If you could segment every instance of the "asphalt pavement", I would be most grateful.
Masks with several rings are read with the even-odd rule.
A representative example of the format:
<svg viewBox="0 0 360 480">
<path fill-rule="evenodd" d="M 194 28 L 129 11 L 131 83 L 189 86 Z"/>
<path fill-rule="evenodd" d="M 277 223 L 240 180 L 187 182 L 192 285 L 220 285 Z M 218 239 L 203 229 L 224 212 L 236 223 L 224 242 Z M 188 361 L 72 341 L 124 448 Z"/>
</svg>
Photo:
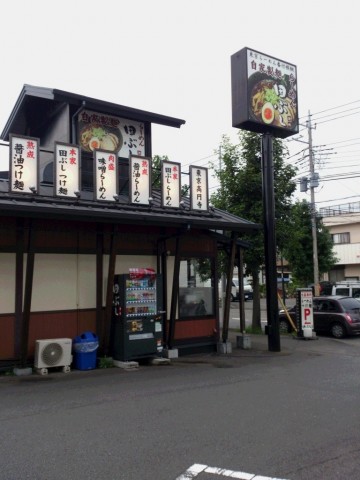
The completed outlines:
<svg viewBox="0 0 360 480">
<path fill-rule="evenodd" d="M 236 329 L 240 330 L 240 313 L 239 309 L 240 307 L 239 302 L 231 302 L 230 306 L 229 329 Z M 250 327 L 252 323 L 253 300 L 245 301 L 245 326 Z M 262 298 L 260 301 L 261 324 L 263 332 L 265 331 L 265 326 L 267 323 L 267 318 L 266 299 Z M 285 300 L 285 306 L 289 308 L 294 305 L 296 301 L 293 297 Z M 220 325 L 222 326 L 223 313 L 223 309 L 220 307 Z M 283 308 L 281 303 L 279 301 L 279 309 Z"/>
<path fill-rule="evenodd" d="M 64 480 L 76 478 L 80 480 L 186 480 L 224 480 L 229 477 L 250 480 L 260 479 L 321 480 L 358 479 L 360 470 L 360 444 L 358 407 L 360 400 L 359 370 L 360 366 L 360 337 L 339 340 L 325 336 L 310 340 L 297 339 L 290 335 L 281 335 L 281 352 L 269 352 L 267 335 L 250 335 L 251 345 L 249 349 L 236 348 L 238 332 L 231 329 L 229 333 L 232 351 L 226 354 L 205 353 L 172 359 L 168 367 L 142 363 L 137 370 L 127 371 L 115 368 L 82 371 L 74 370 L 67 374 L 51 370 L 46 377 L 34 374 L 28 377 L 0 377 L 0 480 Z"/>
</svg>

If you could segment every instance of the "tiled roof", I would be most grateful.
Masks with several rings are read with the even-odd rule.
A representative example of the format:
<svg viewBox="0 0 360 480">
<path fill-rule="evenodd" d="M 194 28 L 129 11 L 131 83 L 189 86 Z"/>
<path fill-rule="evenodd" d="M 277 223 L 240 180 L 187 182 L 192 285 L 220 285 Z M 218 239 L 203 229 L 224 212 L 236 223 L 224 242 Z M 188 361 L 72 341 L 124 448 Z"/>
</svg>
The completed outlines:
<svg viewBox="0 0 360 480">
<path fill-rule="evenodd" d="M 110 223 L 117 222 L 128 224 L 142 224 L 162 226 L 170 226 L 190 228 L 211 229 L 222 231 L 248 232 L 262 228 L 259 225 L 213 207 L 208 212 L 189 210 L 190 198 L 183 197 L 184 208 L 169 208 L 161 207 L 161 196 L 158 190 L 152 192 L 153 205 L 151 206 L 129 204 L 128 195 L 119 195 L 119 199 L 115 202 L 94 201 L 92 193 L 82 191 L 80 199 L 72 199 L 60 198 L 53 196 L 53 186 L 41 186 L 39 194 L 16 194 L 8 192 L 8 182 L 0 179 L 0 210 L 2 215 L 21 216 L 43 218 L 59 218 L 80 221 L 87 221 L 91 220 Z"/>
</svg>

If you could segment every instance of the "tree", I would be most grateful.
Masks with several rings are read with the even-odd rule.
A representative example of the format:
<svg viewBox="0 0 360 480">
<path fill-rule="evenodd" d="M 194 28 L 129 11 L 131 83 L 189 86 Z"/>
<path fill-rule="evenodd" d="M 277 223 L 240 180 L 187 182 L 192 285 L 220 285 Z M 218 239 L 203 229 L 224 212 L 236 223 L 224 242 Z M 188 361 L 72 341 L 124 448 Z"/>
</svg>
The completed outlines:
<svg viewBox="0 0 360 480">
<path fill-rule="evenodd" d="M 292 210 L 289 219 L 289 230 L 296 233 L 296 235 L 289 235 L 283 250 L 284 256 L 289 263 L 295 282 L 302 286 L 306 286 L 314 282 L 313 251 L 311 205 L 305 201 L 298 201 L 292 206 Z M 316 221 L 318 256 L 319 275 L 323 274 L 331 269 L 337 261 L 333 251 L 333 244 L 331 236 L 328 230 L 323 224 L 321 218 L 317 216 Z"/>
<path fill-rule="evenodd" d="M 261 169 L 261 135 L 250 132 L 239 131 L 239 144 L 234 145 L 230 143 L 229 137 L 223 136 L 221 147 L 222 157 L 222 169 L 215 169 L 215 174 L 220 184 L 219 188 L 216 193 L 211 196 L 211 201 L 216 207 L 256 223 L 263 224 L 262 176 Z M 280 249 L 287 240 L 288 231 L 286 227 L 291 208 L 291 197 L 296 187 L 294 180 L 296 170 L 291 166 L 285 164 L 285 157 L 289 153 L 281 140 L 273 139 L 274 180 L 277 242 Z M 253 328 L 261 328 L 260 311 L 260 299 L 259 276 L 260 270 L 265 263 L 264 248 L 264 233 L 262 228 L 257 234 L 243 235 L 242 239 L 251 243 L 251 248 L 244 251 L 244 262 L 246 266 L 245 274 L 252 276 L 253 292 L 253 313 L 252 324 Z"/>
</svg>

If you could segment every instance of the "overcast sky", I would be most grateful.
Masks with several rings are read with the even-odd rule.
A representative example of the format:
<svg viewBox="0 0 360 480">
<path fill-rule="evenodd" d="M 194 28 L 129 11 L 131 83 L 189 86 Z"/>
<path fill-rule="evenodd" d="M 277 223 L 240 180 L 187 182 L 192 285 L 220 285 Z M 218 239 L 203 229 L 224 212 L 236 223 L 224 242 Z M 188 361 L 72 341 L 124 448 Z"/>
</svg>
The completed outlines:
<svg viewBox="0 0 360 480">
<path fill-rule="evenodd" d="M 297 65 L 300 122 L 304 124 L 310 110 L 315 128 L 313 132 L 313 143 L 319 153 L 316 157 L 321 182 L 315 193 L 318 207 L 360 201 L 359 178 L 345 179 L 340 176 L 346 172 L 352 177 L 360 174 L 360 92 L 359 27 L 357 2 L 348 0 L 304 0 L 298 2 L 258 0 L 254 2 L 235 0 L 139 0 L 135 2 L 119 0 L 63 0 L 59 2 L 44 0 L 13 0 L 3 4 L 0 37 L 2 52 L 0 115 L 1 132 L 24 84 L 59 89 L 127 106 L 184 119 L 187 123 L 179 129 L 153 126 L 153 155 L 167 155 L 171 160 L 181 162 L 185 171 L 189 164 L 207 166 L 208 162 L 218 160 L 217 151 L 224 133 L 236 142 L 238 132 L 231 124 L 231 83 L 230 56 L 245 46 Z M 291 162 L 299 162 L 306 144 L 293 140 L 288 143 L 292 154 Z M 299 176 L 308 174 L 308 161 L 306 156 L 300 166 Z M 8 167 L 8 159 L 0 148 L 1 170 Z M 300 140 L 307 141 L 307 130 L 302 130 Z M 297 193 L 297 197 L 310 199 L 308 194 Z M 212 189 L 217 184 L 211 180 Z"/>
</svg>

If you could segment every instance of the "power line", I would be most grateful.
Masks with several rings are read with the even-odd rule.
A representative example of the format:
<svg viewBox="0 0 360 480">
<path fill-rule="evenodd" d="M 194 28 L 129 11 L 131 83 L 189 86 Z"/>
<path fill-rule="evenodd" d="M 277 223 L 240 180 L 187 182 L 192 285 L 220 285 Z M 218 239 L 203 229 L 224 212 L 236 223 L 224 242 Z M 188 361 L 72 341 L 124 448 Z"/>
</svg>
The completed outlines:
<svg viewBox="0 0 360 480">
<path fill-rule="evenodd" d="M 341 114 L 342 113 L 346 113 L 354 110 L 358 110 L 360 107 L 356 107 L 354 108 L 338 112 L 335 114 L 326 115 L 322 117 L 314 118 L 313 119 L 315 123 L 323 123 L 317 121 L 320 120 L 324 118 L 332 117 L 332 116 Z M 360 112 L 356 112 L 354 113 L 358 113 Z"/>
<path fill-rule="evenodd" d="M 352 198 L 358 198 L 360 197 L 360 193 L 359 195 L 355 195 L 346 197 L 342 197 L 337 199 L 334 199 L 334 201 L 344 200 Z M 318 203 L 327 203 L 330 201 L 328 200 L 325 200 L 321 201 L 316 202 Z M 333 201 L 332 199 L 331 201 Z"/>
<path fill-rule="evenodd" d="M 311 116 L 319 115 L 326 112 L 340 108 L 342 108 L 346 106 L 355 104 L 360 102 L 360 100 L 356 100 L 336 107 L 332 107 L 321 111 L 319 112 L 313 113 Z M 301 117 L 301 119 L 308 118 L 308 115 Z"/>
<path fill-rule="evenodd" d="M 346 117 L 358 114 L 360 114 L 360 111 L 347 115 L 344 115 L 339 117 L 331 118 L 333 119 L 325 120 L 320 122 L 316 122 L 316 126 L 317 125 L 330 122 L 331 121 L 337 120 L 342 118 L 346 118 Z"/>
</svg>

